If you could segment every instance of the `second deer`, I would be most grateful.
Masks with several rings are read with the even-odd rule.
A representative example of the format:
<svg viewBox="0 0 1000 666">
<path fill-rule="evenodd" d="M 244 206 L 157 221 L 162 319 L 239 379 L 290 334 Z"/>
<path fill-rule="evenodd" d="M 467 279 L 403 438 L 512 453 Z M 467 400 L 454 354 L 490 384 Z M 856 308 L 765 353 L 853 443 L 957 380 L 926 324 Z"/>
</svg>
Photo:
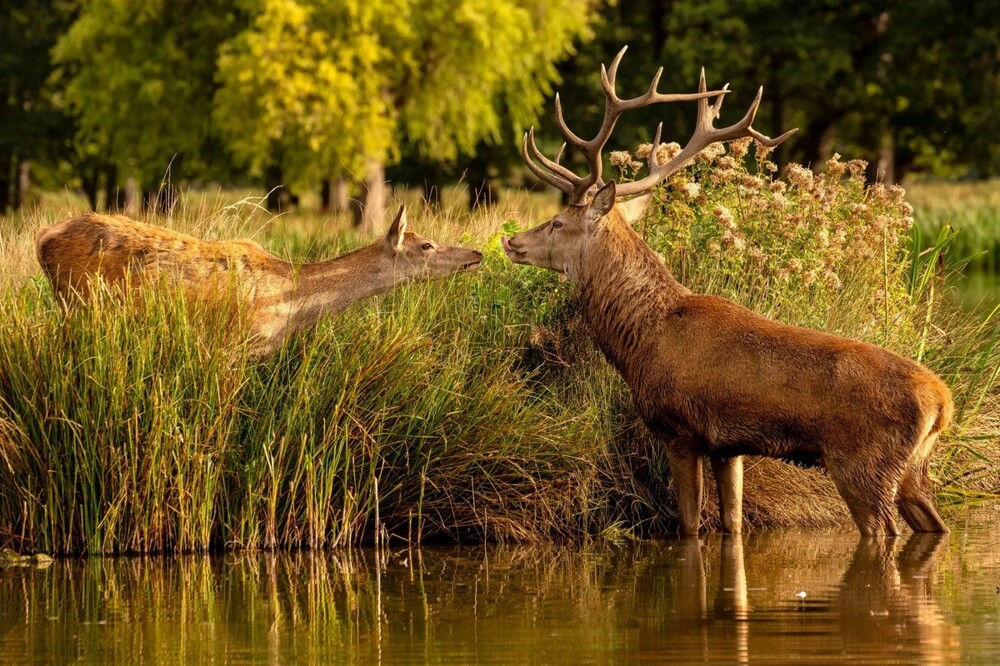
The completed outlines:
<svg viewBox="0 0 1000 666">
<path fill-rule="evenodd" d="M 671 95 L 656 92 L 662 67 L 645 94 L 628 100 L 617 97 L 614 79 L 624 48 L 601 74 L 606 100 L 603 124 L 594 139 L 583 141 L 566 126 L 557 95 L 556 120 L 566 139 L 586 156 L 591 172 L 583 178 L 540 153 L 529 130 L 522 143 L 522 154 L 532 173 L 572 197 L 570 206 L 543 224 L 502 241 L 509 260 L 560 272 L 580 287 L 584 317 L 603 353 L 628 383 L 638 414 L 664 445 L 677 494 L 680 529 L 685 536 L 699 533 L 702 505 L 702 458 L 708 456 L 718 487 L 723 528 L 730 533 L 742 530 L 743 454 L 762 455 L 826 467 L 862 534 L 897 534 L 894 505 L 913 531 L 947 532 L 932 500 L 927 464 L 941 431 L 948 426 L 953 410 L 949 389 L 935 374 L 914 361 L 867 343 L 771 321 L 727 299 L 694 293 L 677 281 L 629 223 L 642 215 L 650 199 L 649 190 L 676 172 L 711 144 L 749 136 L 772 148 L 792 133 L 771 140 L 752 127 L 762 90 L 742 120 L 728 127 L 714 128 L 727 89 L 707 91 L 703 71 L 698 93 Z M 658 157 L 662 125 L 655 133 L 647 177 L 618 186 L 602 181 L 602 150 L 622 112 L 656 103 L 697 100 L 697 121 L 690 142 L 674 157 L 661 163 Z M 617 204 L 623 195 L 645 195 Z"/>
<path fill-rule="evenodd" d="M 483 256 L 478 250 L 440 244 L 407 230 L 406 211 L 401 207 L 387 234 L 370 245 L 334 259 L 295 267 L 271 254 L 250 240 L 222 241 L 204 240 L 160 227 L 119 217 L 88 214 L 39 229 L 36 238 L 37 259 L 61 300 L 87 299 L 97 277 L 114 286 L 128 281 L 137 287 L 141 282 L 161 277 L 180 284 L 185 291 L 204 295 L 227 289 L 233 277 L 249 313 L 254 355 L 273 353 L 291 333 L 313 325 L 325 314 L 336 313 L 367 297 L 384 293 L 405 282 L 438 278 L 477 269 Z"/>
</svg>

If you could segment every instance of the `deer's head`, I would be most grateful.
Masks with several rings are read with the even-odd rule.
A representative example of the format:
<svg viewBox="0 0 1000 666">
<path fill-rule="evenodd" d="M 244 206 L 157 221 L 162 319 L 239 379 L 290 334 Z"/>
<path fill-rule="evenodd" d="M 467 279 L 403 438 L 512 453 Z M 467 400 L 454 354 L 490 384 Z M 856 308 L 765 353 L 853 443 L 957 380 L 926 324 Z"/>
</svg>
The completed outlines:
<svg viewBox="0 0 1000 666">
<path fill-rule="evenodd" d="M 407 230 L 407 219 L 405 209 L 402 205 L 384 239 L 383 253 L 392 264 L 393 270 L 399 277 L 416 280 L 446 277 L 457 273 L 477 270 L 482 259 L 482 252 L 468 248 L 439 244 L 432 240 Z"/>
<path fill-rule="evenodd" d="M 697 93 L 667 94 L 656 91 L 664 68 L 659 68 L 646 92 L 636 98 L 622 99 L 616 94 L 616 74 L 627 46 L 616 55 L 609 68 L 601 67 L 601 79 L 606 98 L 603 122 L 594 138 L 584 141 L 565 124 L 559 94 L 555 98 L 555 119 L 566 141 L 554 159 L 547 158 L 536 146 L 532 128 L 522 139 L 522 156 L 529 169 L 540 179 L 567 194 L 570 199 L 570 206 L 540 226 L 502 241 L 506 254 L 513 262 L 537 266 L 557 271 L 574 278 L 584 264 L 596 233 L 607 218 L 619 214 L 628 222 L 640 218 L 650 199 L 649 191 L 690 162 L 703 150 L 714 143 L 749 137 L 768 147 L 775 147 L 797 130 L 792 130 L 772 140 L 751 127 L 762 97 L 762 87 L 743 119 L 730 126 L 716 129 L 713 122 L 719 117 L 724 96 L 729 92 L 728 84 L 719 90 L 708 91 L 702 69 Z M 648 174 L 634 181 L 615 185 L 614 181 L 606 183 L 602 178 L 603 160 L 602 152 L 612 133 L 619 117 L 626 111 L 660 103 L 696 100 L 697 114 L 694 132 L 687 145 L 671 158 L 661 163 L 660 154 L 662 123 L 657 128 L 648 159 Z M 567 143 L 577 148 L 587 160 L 590 170 L 586 176 L 579 176 L 561 164 L 560 160 Z M 618 197 L 631 199 L 615 204 Z"/>
<path fill-rule="evenodd" d="M 651 197 L 647 196 L 616 204 L 616 183 L 611 181 L 598 191 L 590 202 L 585 204 L 573 204 L 547 221 L 529 230 L 501 240 L 506 255 L 513 262 L 552 270 L 576 280 L 582 274 L 596 234 L 607 223 L 613 209 L 614 214 L 629 222 L 639 218 L 648 206 Z"/>
</svg>

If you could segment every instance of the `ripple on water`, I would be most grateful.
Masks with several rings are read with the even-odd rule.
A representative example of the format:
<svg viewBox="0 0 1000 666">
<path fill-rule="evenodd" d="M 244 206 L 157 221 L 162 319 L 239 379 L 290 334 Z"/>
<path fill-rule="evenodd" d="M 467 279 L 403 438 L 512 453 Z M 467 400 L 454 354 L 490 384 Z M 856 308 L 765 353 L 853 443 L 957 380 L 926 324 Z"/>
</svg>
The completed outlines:
<svg viewBox="0 0 1000 666">
<path fill-rule="evenodd" d="M 458 548 L 389 551 L 354 550 L 335 553 L 61 561 L 46 569 L 17 568 L 0 571 L 0 663 L 80 661 L 278 663 L 307 662 L 563 663 L 572 664 L 681 661 L 729 664 L 754 661 L 822 664 L 847 657 L 854 663 L 990 662 L 1000 651 L 1000 553 L 989 530 L 990 516 L 958 525 L 950 536 L 916 535 L 895 539 L 860 539 L 851 531 L 759 532 L 736 539 L 711 534 L 699 540 L 565 546 Z"/>
</svg>

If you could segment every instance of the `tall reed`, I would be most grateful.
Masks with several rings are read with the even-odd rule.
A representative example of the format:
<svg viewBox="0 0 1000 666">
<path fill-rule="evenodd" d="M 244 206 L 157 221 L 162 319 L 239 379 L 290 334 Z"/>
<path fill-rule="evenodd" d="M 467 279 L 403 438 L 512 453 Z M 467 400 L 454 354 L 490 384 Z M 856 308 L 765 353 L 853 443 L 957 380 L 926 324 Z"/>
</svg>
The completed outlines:
<svg viewBox="0 0 1000 666">
<path fill-rule="evenodd" d="M 30 261 L 33 229 L 56 218 L 44 209 L 30 214 L 3 237 L 0 309 L 0 546 L 59 553 L 101 553 L 291 548 L 446 540 L 533 541 L 605 533 L 666 531 L 673 528 L 669 475 L 661 450 L 635 419 L 627 389 L 596 351 L 578 316 L 573 289 L 553 275 L 507 263 L 496 239 L 501 228 L 538 223 L 557 205 L 520 194 L 506 207 L 470 215 L 452 208 L 438 214 L 410 206 L 414 228 L 437 239 L 482 247 L 486 259 L 477 274 L 410 286 L 353 308 L 290 340 L 274 357 L 251 361 L 238 307 L 225 293 L 215 302 L 193 302 L 167 284 L 146 284 L 135 298 L 100 289 L 89 306 L 63 309 Z M 965 315 L 948 304 L 939 260 L 953 241 L 946 235 L 916 258 L 902 192 L 865 188 L 853 163 L 833 163 L 824 177 L 793 169 L 784 182 L 767 176 L 766 154 L 748 172 L 737 144 L 728 155 L 712 154 L 664 188 L 641 230 L 691 288 L 722 294 L 772 317 L 869 340 L 927 363 L 947 380 L 956 398 L 958 420 L 934 461 L 945 501 L 966 502 L 997 492 L 1000 342 L 996 316 Z M 268 218 L 249 200 L 191 203 L 166 224 L 207 237 L 252 236 L 276 252 L 297 260 L 327 258 L 365 241 L 352 233 L 332 234 L 328 221 L 318 216 Z M 823 475 L 766 460 L 748 465 L 747 518 L 759 525 L 815 525 L 844 521 L 847 512 Z"/>
</svg>

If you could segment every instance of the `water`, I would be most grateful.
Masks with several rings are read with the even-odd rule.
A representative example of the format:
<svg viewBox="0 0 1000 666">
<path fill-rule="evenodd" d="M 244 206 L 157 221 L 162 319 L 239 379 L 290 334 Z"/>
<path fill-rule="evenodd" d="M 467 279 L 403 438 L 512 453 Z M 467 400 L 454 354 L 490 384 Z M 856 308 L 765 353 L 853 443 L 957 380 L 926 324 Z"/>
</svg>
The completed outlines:
<svg viewBox="0 0 1000 666">
<path fill-rule="evenodd" d="M 958 301 L 965 309 L 976 309 L 986 312 L 1000 304 L 1000 273 L 995 273 L 978 270 L 968 270 L 964 276 L 955 282 Z"/>
<path fill-rule="evenodd" d="M 311 554 L 60 561 L 45 569 L 19 568 L 0 570 L 0 663 L 345 663 L 517 663 L 575 664 L 693 662 L 729 664 L 778 662 L 822 664 L 848 657 L 855 663 L 993 663 L 1000 653 L 1000 551 L 988 517 L 962 524 L 948 537 L 921 535 L 896 539 L 860 539 L 847 529 L 818 532 L 761 532 L 735 539 L 712 535 L 695 540 L 573 546 L 458 548 L 391 551 L 380 555 L 370 550 Z"/>
</svg>

